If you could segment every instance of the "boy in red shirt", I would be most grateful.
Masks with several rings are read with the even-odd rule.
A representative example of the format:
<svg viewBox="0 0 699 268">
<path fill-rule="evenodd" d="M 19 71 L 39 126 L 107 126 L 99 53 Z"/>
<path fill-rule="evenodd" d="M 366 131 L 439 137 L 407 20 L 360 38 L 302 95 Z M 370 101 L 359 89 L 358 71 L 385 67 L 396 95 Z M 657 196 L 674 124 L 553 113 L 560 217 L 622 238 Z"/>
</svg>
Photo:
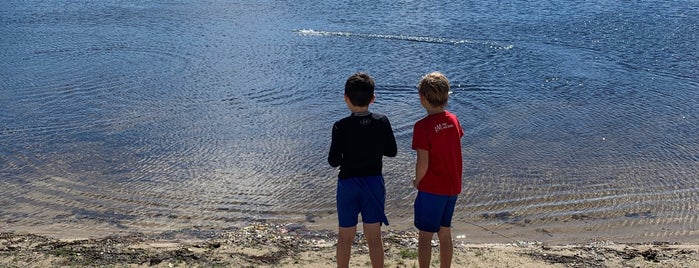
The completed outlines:
<svg viewBox="0 0 699 268">
<path fill-rule="evenodd" d="M 412 144 L 412 148 L 417 151 L 416 170 L 416 177 L 412 184 L 419 190 L 414 205 L 415 218 L 414 223 L 419 232 L 418 249 L 418 261 L 420 267 L 429 267 L 431 256 L 431 242 L 436 232 L 440 243 L 440 267 L 450 267 L 453 254 L 453 246 L 451 234 L 451 222 L 457 198 L 462 189 L 462 165 L 461 138 L 464 134 L 457 117 L 444 109 L 447 104 L 450 88 L 448 79 L 442 74 L 438 72 L 432 72 L 421 79 L 418 88 L 421 104 L 426 110 L 428 115 L 415 123 Z"/>
</svg>

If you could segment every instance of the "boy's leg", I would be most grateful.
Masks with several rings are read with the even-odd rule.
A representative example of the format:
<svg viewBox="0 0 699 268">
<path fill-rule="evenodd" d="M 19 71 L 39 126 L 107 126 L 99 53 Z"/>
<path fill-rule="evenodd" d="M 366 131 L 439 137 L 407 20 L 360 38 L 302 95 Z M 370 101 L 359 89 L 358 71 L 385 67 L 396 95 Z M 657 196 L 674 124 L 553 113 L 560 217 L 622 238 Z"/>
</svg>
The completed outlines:
<svg viewBox="0 0 699 268">
<path fill-rule="evenodd" d="M 336 250 L 337 268 L 344 268 L 349 267 L 349 262 L 351 253 L 351 249 L 356 233 L 356 226 L 352 227 L 339 227 L 338 238 L 338 242 Z"/>
<path fill-rule="evenodd" d="M 419 232 L 418 247 L 418 262 L 420 268 L 427 268 L 430 266 L 431 256 L 431 243 L 434 233 L 420 230 Z"/>
<path fill-rule="evenodd" d="M 381 222 L 375 223 L 363 224 L 363 228 L 369 249 L 369 253 L 372 267 L 377 268 L 379 267 L 384 268 L 384 254 L 382 241 L 381 234 Z"/>
<path fill-rule="evenodd" d="M 444 197 L 419 191 L 414 204 L 415 218 L 414 225 L 419 230 L 418 245 L 418 263 L 421 268 L 426 268 L 430 266 L 432 247 L 432 240 L 434 233 L 439 232 L 442 215 L 442 210 L 440 209 L 445 201 Z"/>
<path fill-rule="evenodd" d="M 450 267 L 451 265 L 453 254 L 453 244 L 451 234 L 451 227 L 450 229 L 451 224 L 455 206 L 457 198 L 457 195 L 448 197 L 444 206 L 444 211 L 440 225 L 438 233 L 438 238 L 440 242 L 440 267 Z"/>
<path fill-rule="evenodd" d="M 437 234 L 439 239 L 440 245 L 440 267 L 444 268 L 452 266 L 451 265 L 453 254 L 453 244 L 450 229 L 452 228 L 442 226 Z"/>
<path fill-rule="evenodd" d="M 348 267 L 351 254 L 351 249 L 356 233 L 356 226 L 358 222 L 357 218 L 361 208 L 357 197 L 361 190 L 357 186 L 358 178 L 349 178 L 345 179 L 339 179 L 337 185 L 337 194 L 336 199 L 339 225 L 338 234 L 338 240 L 336 250 L 337 267 Z"/>
</svg>

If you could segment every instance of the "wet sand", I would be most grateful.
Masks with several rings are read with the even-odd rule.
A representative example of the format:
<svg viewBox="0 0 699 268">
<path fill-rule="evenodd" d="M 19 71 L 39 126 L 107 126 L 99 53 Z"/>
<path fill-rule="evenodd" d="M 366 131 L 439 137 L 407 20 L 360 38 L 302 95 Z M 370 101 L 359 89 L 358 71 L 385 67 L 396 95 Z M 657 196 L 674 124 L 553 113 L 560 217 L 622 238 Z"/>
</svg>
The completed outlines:
<svg viewBox="0 0 699 268">
<path fill-rule="evenodd" d="M 316 228 L 299 223 L 277 224 L 259 222 L 227 229 L 186 229 L 152 233 L 125 233 L 88 238 L 61 238 L 24 232 L 0 232 L 0 267 L 96 266 L 159 267 L 335 267 L 336 231 Z M 468 238 L 456 239 L 453 267 L 699 267 L 699 244 L 668 242 L 638 243 L 621 243 L 600 240 L 586 243 L 560 244 L 532 241 L 512 241 L 505 243 L 468 242 Z M 413 230 L 386 229 L 383 234 L 386 267 L 417 267 L 416 251 L 417 245 L 417 233 Z M 368 252 L 360 227 L 353 248 L 351 267 L 369 267 Z M 438 264 L 438 241 L 433 241 L 433 266 Z"/>
</svg>

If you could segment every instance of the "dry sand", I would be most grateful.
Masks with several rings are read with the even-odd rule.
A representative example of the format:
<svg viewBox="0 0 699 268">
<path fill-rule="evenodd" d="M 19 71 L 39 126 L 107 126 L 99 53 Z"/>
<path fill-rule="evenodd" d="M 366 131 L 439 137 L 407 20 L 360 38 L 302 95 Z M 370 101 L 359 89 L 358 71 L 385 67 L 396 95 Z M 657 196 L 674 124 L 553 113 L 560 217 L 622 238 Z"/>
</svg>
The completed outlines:
<svg viewBox="0 0 699 268">
<path fill-rule="evenodd" d="M 335 254 L 336 234 L 334 230 L 313 230 L 302 224 L 285 224 L 253 223 L 247 226 L 221 230 L 188 229 L 151 234 L 133 233 L 86 239 L 60 239 L 35 234 L 10 232 L 0 233 L 0 267 L 59 267 L 63 266 L 122 267 L 335 267 Z M 458 240 L 455 244 L 453 267 L 699 267 L 699 245 L 657 242 L 648 244 L 622 244 L 606 241 L 567 245 L 551 245 L 540 242 L 515 241 L 510 243 L 467 243 Z M 385 267 L 417 267 L 416 250 L 417 232 L 389 230 L 383 233 L 385 248 Z M 351 262 L 352 267 L 370 267 L 367 248 L 360 231 L 354 244 Z M 438 245 L 434 240 L 433 266 L 438 267 Z"/>
</svg>

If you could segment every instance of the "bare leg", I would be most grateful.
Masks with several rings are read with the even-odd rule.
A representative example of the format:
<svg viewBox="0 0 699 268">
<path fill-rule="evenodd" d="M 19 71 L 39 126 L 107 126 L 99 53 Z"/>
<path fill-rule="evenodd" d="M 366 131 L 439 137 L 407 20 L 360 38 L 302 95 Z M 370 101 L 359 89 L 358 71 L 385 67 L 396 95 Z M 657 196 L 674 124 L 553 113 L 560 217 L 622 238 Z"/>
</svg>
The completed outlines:
<svg viewBox="0 0 699 268">
<path fill-rule="evenodd" d="M 445 227 L 441 226 L 439 230 L 437 235 L 439 239 L 440 243 L 440 268 L 447 268 L 451 266 L 452 259 L 453 255 L 453 244 L 450 229 L 449 227 Z"/>
<path fill-rule="evenodd" d="M 420 268 L 429 268 L 431 259 L 431 241 L 434 233 L 420 230 L 419 232 L 418 247 L 418 262 Z"/>
<path fill-rule="evenodd" d="M 381 235 L 381 222 L 376 222 L 378 223 L 363 224 L 363 228 L 369 249 L 369 253 L 372 267 L 377 268 L 384 268 L 384 256 L 383 245 Z"/>
<path fill-rule="evenodd" d="M 349 262 L 351 253 L 351 249 L 356 233 L 356 226 L 352 227 L 339 227 L 338 238 L 338 242 L 336 250 L 337 268 L 344 268 L 349 267 Z"/>
</svg>

